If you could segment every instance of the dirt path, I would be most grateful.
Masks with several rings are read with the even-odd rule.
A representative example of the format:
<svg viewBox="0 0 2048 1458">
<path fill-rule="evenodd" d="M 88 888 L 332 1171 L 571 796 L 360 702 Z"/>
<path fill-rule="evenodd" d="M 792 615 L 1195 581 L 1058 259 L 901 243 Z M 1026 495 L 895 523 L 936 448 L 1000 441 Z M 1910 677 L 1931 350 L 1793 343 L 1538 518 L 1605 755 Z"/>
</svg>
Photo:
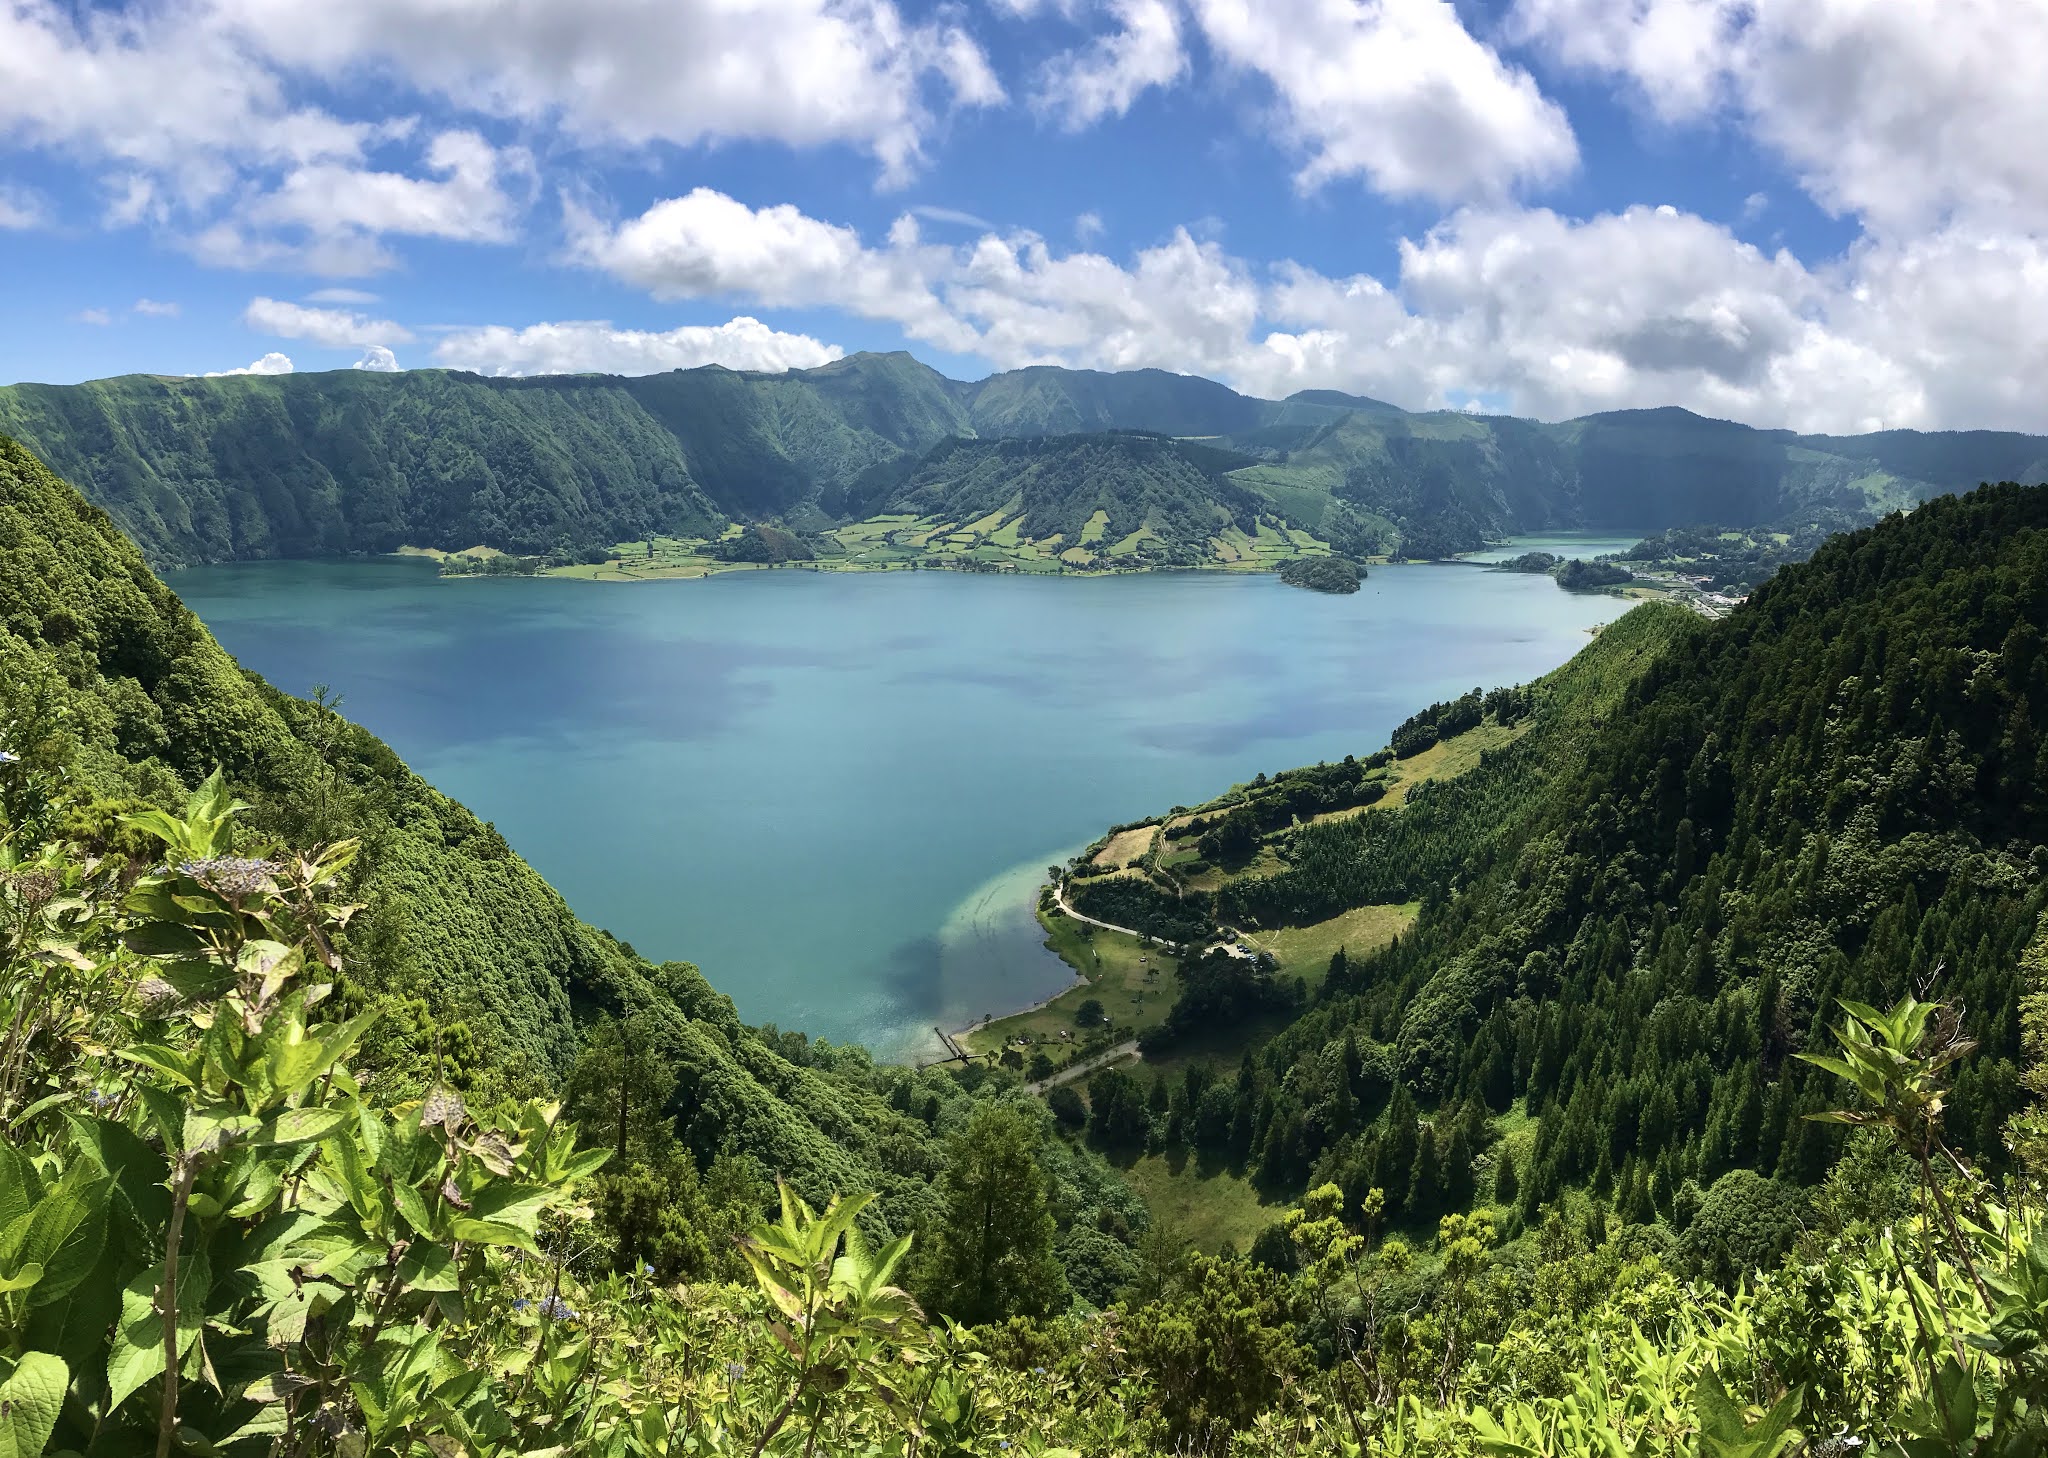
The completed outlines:
<svg viewBox="0 0 2048 1458">
<path fill-rule="evenodd" d="M 1057 1086 L 1073 1080 L 1133 1054 L 1142 1060 L 1137 1041 L 1133 1039 L 1117 1045 L 1087 1059 L 1068 1066 L 1041 1081 L 1029 1082 L 1024 1085 L 1025 1092 L 1035 1096 Z"/>
</svg>

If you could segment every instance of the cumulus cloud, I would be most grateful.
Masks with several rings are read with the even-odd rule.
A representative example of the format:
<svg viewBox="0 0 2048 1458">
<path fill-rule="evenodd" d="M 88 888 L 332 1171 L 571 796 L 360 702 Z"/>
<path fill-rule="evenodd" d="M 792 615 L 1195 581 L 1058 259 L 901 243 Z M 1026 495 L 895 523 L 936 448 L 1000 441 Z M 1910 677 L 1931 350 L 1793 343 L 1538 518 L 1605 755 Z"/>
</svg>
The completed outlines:
<svg viewBox="0 0 2048 1458">
<path fill-rule="evenodd" d="M 370 345 L 363 355 L 351 368 L 358 370 L 383 373 L 401 372 L 402 368 L 391 348 L 381 345 Z"/>
<path fill-rule="evenodd" d="M 11 0 L 0 8 L 0 137 L 84 164 L 102 192 L 107 227 L 147 226 L 206 264 L 352 276 L 396 265 L 387 237 L 427 237 L 493 244 L 510 240 L 529 200 L 531 161 L 522 150 L 494 148 L 473 125 L 427 134 L 411 110 L 430 97 L 465 121 L 500 123 L 574 145 L 692 144 L 761 139 L 800 147 L 839 143 L 872 154 L 886 182 L 906 181 L 921 164 L 927 139 L 953 110 L 997 104 L 1005 93 L 985 55 L 949 10 L 913 20 L 892 0 L 593 0 L 586 4 L 441 5 L 433 0 L 371 0 L 341 8 L 315 0 L 120 0 L 84 7 L 62 0 Z M 15 193 L 0 193 L 0 228 L 28 227 L 42 216 Z M 380 91 L 344 117 L 340 101 L 372 78 Z"/>
<path fill-rule="evenodd" d="M 751 317 L 742 316 L 715 326 L 683 326 L 660 333 L 619 328 L 606 321 L 549 322 L 518 329 L 496 326 L 459 331 L 444 338 L 434 349 L 437 363 L 496 376 L 589 373 L 641 375 L 714 364 L 738 370 L 774 372 L 814 367 L 842 357 L 843 350 L 806 335 L 779 332 Z"/>
<path fill-rule="evenodd" d="M 1190 0 L 1211 51 L 1222 63 L 1263 77 L 1272 86 L 1280 131 L 1307 156 L 1296 178 L 1305 188 L 1356 175 L 1384 194 L 1450 199 L 1501 194 L 1520 184 L 1551 181 L 1568 173 L 1578 161 L 1575 140 L 1563 110 L 1543 95 L 1529 73 L 1508 63 L 1466 29 L 1447 0 Z"/>
<path fill-rule="evenodd" d="M 500 152 L 474 131 L 454 130 L 437 134 L 423 153 L 423 169 L 436 176 L 423 178 L 329 162 L 294 168 L 275 189 L 248 206 L 242 216 L 257 226 L 298 227 L 313 233 L 394 234 L 476 242 L 502 242 L 510 238 L 516 204 L 501 186 L 507 175 L 529 176 L 532 164 L 522 151 Z"/>
<path fill-rule="evenodd" d="M 295 369 L 290 357 L 278 352 L 269 352 L 247 366 L 218 371 L 205 372 L 207 378 L 250 375 L 279 375 L 292 373 Z"/>
<path fill-rule="evenodd" d="M 313 0 L 213 0 L 210 13 L 273 63 L 332 78 L 374 64 L 475 113 L 525 121 L 556 120 L 581 139 L 636 144 L 762 139 L 800 146 L 843 142 L 870 151 L 893 179 L 914 171 L 941 103 L 979 107 L 1002 99 L 1002 89 L 979 46 L 951 19 L 910 20 L 892 0 L 681 0 L 668 4 L 605 0 L 571 6 L 539 4 L 480 6 L 380 0 L 338 7 Z"/>
<path fill-rule="evenodd" d="M 1170 86 L 1189 70 L 1177 5 L 1171 0 L 1112 0 L 1111 8 L 1119 28 L 1097 38 L 1086 47 L 1057 57 L 1045 70 L 1033 101 L 1037 109 L 1069 131 L 1084 130 L 1106 117 L 1124 115 L 1144 91 Z"/>
<path fill-rule="evenodd" d="M 1320 386 L 1358 391 L 1417 408 L 1460 408 L 1472 401 L 1550 419 L 1613 408 L 1682 404 L 1709 414 L 1811 430 L 1973 426 L 2048 428 L 2048 406 L 2028 384 L 2048 374 L 2048 248 L 1999 236 L 1953 229 L 1907 244 L 1866 240 L 1825 268 L 1745 243 L 1726 226 L 1668 207 L 1639 207 L 1586 219 L 1503 204 L 1465 208 L 1401 247 L 1395 275 L 1332 277 L 1291 262 L 1261 267 L 1183 229 L 1121 261 L 1084 248 L 1063 253 L 1035 234 L 989 232 L 961 246 L 932 245 L 904 218 L 878 243 L 789 207 L 755 209 L 703 190 L 610 227 L 585 219 L 579 257 L 662 298 L 740 298 L 771 306 L 828 307 L 898 325 L 909 337 L 1006 368 L 1044 362 L 1110 369 L 1154 367 L 1215 375 L 1262 395 Z"/>
<path fill-rule="evenodd" d="M 1949 0 L 1941 5 L 1886 3 L 1881 0 L 1518 0 L 1511 21 L 1515 35 L 1548 48 L 1568 65 L 1624 78 L 1667 120 L 1686 121 L 1727 114 L 1786 160 L 1815 199 L 1831 209 L 1860 215 L 1881 231 L 1906 234 L 1952 220 L 2035 233 L 2048 226 L 2048 150 L 2028 143 L 2048 129 L 2048 7 L 1991 0 Z"/>
<path fill-rule="evenodd" d="M 346 348 L 408 343 L 414 337 L 411 332 L 393 321 L 374 318 L 340 309 L 308 306 L 261 296 L 253 299 L 244 311 L 243 320 L 248 327 L 277 337 L 306 340 L 325 347 Z"/>
<path fill-rule="evenodd" d="M 639 216 L 613 226 L 572 211 L 569 218 L 572 257 L 643 288 L 660 300 L 744 295 L 769 308 L 828 304 L 865 317 L 901 322 L 932 342 L 972 343 L 968 333 L 951 328 L 951 318 L 924 281 L 941 250 L 922 245 L 915 219 L 906 214 L 895 226 L 887 249 L 869 249 L 853 229 L 820 221 L 787 204 L 755 209 L 710 188 L 699 188 L 684 196 L 659 202 Z"/>
</svg>

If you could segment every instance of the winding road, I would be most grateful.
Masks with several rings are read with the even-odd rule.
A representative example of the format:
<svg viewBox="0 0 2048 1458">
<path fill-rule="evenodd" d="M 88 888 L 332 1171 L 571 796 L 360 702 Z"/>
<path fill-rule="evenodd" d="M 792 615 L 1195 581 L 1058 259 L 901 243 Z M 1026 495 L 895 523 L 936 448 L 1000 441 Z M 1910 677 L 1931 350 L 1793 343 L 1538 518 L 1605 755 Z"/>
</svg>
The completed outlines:
<svg viewBox="0 0 2048 1458">
<path fill-rule="evenodd" d="M 1137 1041 L 1133 1039 L 1116 1045 L 1097 1054 L 1063 1068 L 1043 1080 L 1025 1083 L 1024 1089 L 1029 1095 L 1038 1095 L 1054 1087 L 1073 1080 L 1129 1056 L 1135 1056 L 1142 1060 Z"/>
<path fill-rule="evenodd" d="M 1148 934 L 1135 929 L 1106 922 L 1079 912 L 1072 907 L 1066 898 L 1064 885 L 1054 886 L 1056 905 L 1064 914 L 1077 921 L 1128 935 L 1136 939 L 1145 938 Z M 1185 950 L 1184 945 L 1168 942 L 1154 938 L 1157 945 L 1163 949 L 1178 954 Z"/>
</svg>

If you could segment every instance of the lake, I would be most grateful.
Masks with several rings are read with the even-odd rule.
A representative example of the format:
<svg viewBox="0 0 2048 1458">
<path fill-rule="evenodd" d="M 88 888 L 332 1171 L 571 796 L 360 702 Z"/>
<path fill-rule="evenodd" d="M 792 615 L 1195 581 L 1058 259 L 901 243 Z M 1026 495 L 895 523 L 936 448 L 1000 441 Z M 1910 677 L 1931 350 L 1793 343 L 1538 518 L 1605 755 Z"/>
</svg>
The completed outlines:
<svg viewBox="0 0 2048 1458">
<path fill-rule="evenodd" d="M 1601 531 L 1568 531 L 1537 534 L 1517 538 L 1506 544 L 1463 555 L 1460 560 L 1470 563 L 1487 564 L 1502 562 L 1527 553 L 1544 552 L 1566 559 L 1576 558 L 1590 561 L 1602 556 L 1619 555 L 1655 532 L 1647 530 L 1629 532 Z"/>
<path fill-rule="evenodd" d="M 1041 1000 L 1072 980 L 1041 942 L 1031 907 L 1045 870 L 1116 822 L 1206 799 L 1255 773 L 1376 750 L 1413 710 L 1475 687 L 1525 681 L 1562 663 L 1627 602 L 1565 593 L 1549 579 L 1446 564 L 1374 568 L 1361 593 L 1337 598 L 1283 586 L 1274 577 L 1195 573 L 1053 578 L 930 571 L 875 574 L 769 571 L 620 585 L 548 579 L 439 579 L 431 563 L 254 562 L 176 572 L 170 582 L 243 664 L 294 694 L 323 682 L 429 780 L 493 822 L 582 915 L 654 958 L 691 960 L 755 1022 L 774 1022 L 903 1057 L 930 1042 L 934 1022 L 953 1028 Z"/>
</svg>

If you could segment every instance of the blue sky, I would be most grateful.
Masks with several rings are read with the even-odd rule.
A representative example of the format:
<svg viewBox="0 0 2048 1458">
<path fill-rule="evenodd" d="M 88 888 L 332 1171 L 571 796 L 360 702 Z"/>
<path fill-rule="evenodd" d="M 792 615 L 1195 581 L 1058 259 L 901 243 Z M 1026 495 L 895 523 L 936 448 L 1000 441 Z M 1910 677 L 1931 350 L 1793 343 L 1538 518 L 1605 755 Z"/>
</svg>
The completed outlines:
<svg viewBox="0 0 2048 1458">
<path fill-rule="evenodd" d="M 1669 402 L 1757 423 L 1839 431 L 1891 426 L 2048 429 L 2048 96 L 2048 7 L 2019 0 L 1541 0 L 761 0 L 186 0 L 93 6 L 74 0 L 4 0 L 0 24 L 0 379 L 64 382 L 132 371 L 454 366 L 495 373 L 812 365 L 858 349 L 905 349 L 960 378 L 1034 362 L 1205 373 L 1260 395 L 1334 386 L 1422 408 L 1506 409 L 1547 418 Z"/>
</svg>

